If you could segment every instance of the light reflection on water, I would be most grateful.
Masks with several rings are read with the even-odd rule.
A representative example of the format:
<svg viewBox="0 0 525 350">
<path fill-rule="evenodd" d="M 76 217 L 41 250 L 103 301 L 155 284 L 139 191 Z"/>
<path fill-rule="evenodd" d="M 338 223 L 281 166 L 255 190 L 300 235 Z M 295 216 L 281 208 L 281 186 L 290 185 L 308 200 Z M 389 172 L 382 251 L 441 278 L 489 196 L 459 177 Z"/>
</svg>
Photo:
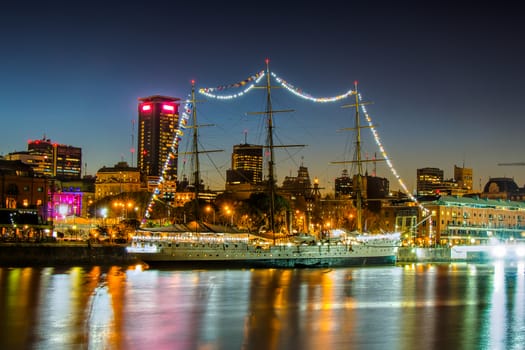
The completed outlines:
<svg viewBox="0 0 525 350">
<path fill-rule="evenodd" d="M 525 269 L 523 263 L 514 265 L 495 263 L 484 265 L 462 264 L 410 264 L 391 267 L 324 269 L 186 270 L 144 270 L 135 267 L 47 268 L 0 268 L 0 349 L 308 349 L 520 349 L 525 340 Z"/>
</svg>

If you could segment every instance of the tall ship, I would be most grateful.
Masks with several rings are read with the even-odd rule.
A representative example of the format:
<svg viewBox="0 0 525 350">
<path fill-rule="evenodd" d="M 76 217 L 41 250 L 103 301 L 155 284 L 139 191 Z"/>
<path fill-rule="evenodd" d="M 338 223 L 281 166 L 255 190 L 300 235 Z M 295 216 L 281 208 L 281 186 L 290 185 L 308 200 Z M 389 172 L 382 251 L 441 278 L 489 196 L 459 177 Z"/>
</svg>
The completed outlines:
<svg viewBox="0 0 525 350">
<path fill-rule="evenodd" d="M 358 266 L 391 265 L 395 264 L 400 238 L 399 233 L 368 234 L 362 230 L 361 172 L 359 111 L 360 105 L 356 83 L 354 94 L 356 103 L 350 106 L 355 107 L 356 150 L 358 167 L 356 195 L 357 219 L 357 230 L 353 232 L 343 231 L 337 235 L 333 234 L 329 239 L 320 239 L 307 233 L 300 233 L 293 236 L 279 234 L 275 224 L 275 199 L 277 190 L 275 185 L 274 170 L 274 151 L 273 136 L 273 125 L 274 113 L 281 111 L 272 110 L 271 90 L 269 61 L 266 60 L 266 86 L 260 86 L 266 90 L 266 110 L 255 114 L 263 114 L 267 119 L 267 147 L 269 151 L 267 191 L 269 196 L 268 231 L 263 234 L 230 230 L 201 221 L 197 214 L 194 222 L 159 228 L 140 228 L 136 231 L 128 248 L 128 252 L 139 260 L 149 265 L 156 265 L 255 268 L 341 267 Z M 198 158 L 196 109 L 193 107 L 193 154 Z M 197 200 L 200 185 L 198 160 L 195 160 L 196 168 L 194 174 L 195 188 Z M 191 98 L 195 102 L 195 88 L 193 83 Z"/>
</svg>

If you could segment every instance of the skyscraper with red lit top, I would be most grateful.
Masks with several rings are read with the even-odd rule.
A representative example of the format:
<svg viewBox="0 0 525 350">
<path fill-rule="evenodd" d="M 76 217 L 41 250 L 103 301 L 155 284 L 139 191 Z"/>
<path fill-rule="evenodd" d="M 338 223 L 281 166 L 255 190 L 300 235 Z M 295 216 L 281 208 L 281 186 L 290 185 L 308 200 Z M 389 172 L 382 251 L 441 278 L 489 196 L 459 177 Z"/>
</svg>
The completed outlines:
<svg viewBox="0 0 525 350">
<path fill-rule="evenodd" d="M 160 183 L 160 190 L 165 199 L 170 199 L 175 191 L 175 186 L 177 178 L 177 149 L 173 155 L 171 152 L 174 137 L 177 129 L 179 118 L 179 98 L 157 95 L 147 97 L 139 98 L 138 111 L 138 132 L 137 165 L 141 173 L 148 181 L 148 189 L 153 190 Z"/>
</svg>

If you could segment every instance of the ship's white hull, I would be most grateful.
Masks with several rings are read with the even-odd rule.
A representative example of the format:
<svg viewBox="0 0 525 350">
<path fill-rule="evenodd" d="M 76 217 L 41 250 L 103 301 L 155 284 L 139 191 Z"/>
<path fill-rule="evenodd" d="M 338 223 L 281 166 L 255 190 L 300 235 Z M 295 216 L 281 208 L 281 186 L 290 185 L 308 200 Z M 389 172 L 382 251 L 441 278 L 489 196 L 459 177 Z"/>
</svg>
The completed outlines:
<svg viewBox="0 0 525 350">
<path fill-rule="evenodd" d="M 390 265 L 396 263 L 397 247 L 393 241 L 384 241 L 380 243 L 369 244 L 365 243 L 360 244 L 282 245 L 258 246 L 242 242 L 234 243 L 214 243 L 180 242 L 158 239 L 160 240 L 136 241 L 128 248 L 128 252 L 144 262 L 150 264 L 188 264 L 194 266 L 226 266 L 251 268 L 252 267 L 334 267 L 376 265 Z"/>
</svg>

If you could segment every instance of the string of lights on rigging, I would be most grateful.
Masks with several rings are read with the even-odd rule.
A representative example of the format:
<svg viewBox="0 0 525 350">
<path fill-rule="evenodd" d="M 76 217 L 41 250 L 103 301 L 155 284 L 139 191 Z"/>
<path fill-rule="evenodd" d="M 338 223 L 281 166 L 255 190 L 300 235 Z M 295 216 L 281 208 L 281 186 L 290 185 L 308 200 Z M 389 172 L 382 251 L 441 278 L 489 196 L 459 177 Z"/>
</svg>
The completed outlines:
<svg viewBox="0 0 525 350">
<path fill-rule="evenodd" d="M 267 73 L 263 70 L 241 81 L 236 83 L 209 88 L 202 88 L 198 90 L 201 95 L 218 100 L 230 100 L 242 97 L 252 90 Z M 154 203 L 160 193 L 159 186 L 164 181 L 163 176 L 168 168 L 170 159 L 175 157 L 177 146 L 183 135 L 182 129 L 184 129 L 190 116 L 193 106 L 191 101 L 187 101 L 182 116 L 179 121 L 179 125 L 172 143 L 170 154 L 164 165 L 162 175 L 153 194 L 145 214 L 148 219 L 152 211 Z M 383 146 L 365 106 L 361 105 L 362 110 L 374 137 L 376 143 L 391 172 L 411 201 L 417 204 L 424 213 L 428 214 L 428 209 L 424 208 L 410 192 L 394 167 Z M 296 96 L 315 103 L 327 103 L 336 102 L 355 94 L 355 91 L 351 89 L 342 94 L 329 97 L 315 97 L 296 87 L 272 72 L 271 75 L 275 80 L 278 83 L 288 91 Z M 222 95 L 215 93 L 235 88 L 246 87 L 240 92 L 234 94 Z M 361 102 L 361 93 L 357 96 Z"/>
</svg>

